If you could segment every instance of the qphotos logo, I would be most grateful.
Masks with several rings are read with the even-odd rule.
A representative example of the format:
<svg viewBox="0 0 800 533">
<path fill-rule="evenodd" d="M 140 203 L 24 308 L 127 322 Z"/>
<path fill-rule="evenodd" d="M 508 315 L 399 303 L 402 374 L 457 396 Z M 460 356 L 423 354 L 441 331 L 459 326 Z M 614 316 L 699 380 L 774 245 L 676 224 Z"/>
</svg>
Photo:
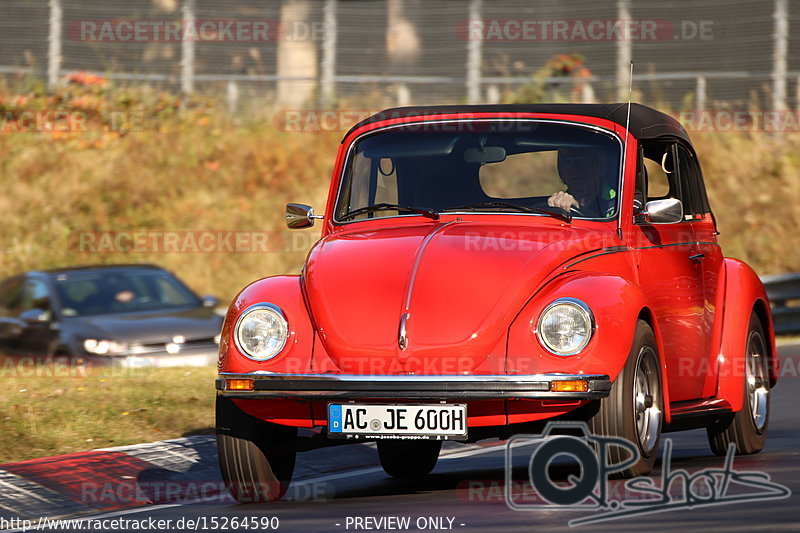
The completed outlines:
<svg viewBox="0 0 800 533">
<path fill-rule="evenodd" d="M 792 494 L 788 487 L 771 481 L 770 475 L 764 472 L 735 470 L 733 466 L 735 444 L 730 445 L 722 468 L 707 468 L 690 473 L 684 469 L 671 469 L 672 441 L 665 437 L 660 479 L 643 476 L 616 482 L 609 481 L 614 474 L 636 463 L 640 458 L 638 445 L 622 438 L 593 435 L 584 422 L 549 422 L 541 435 L 516 435 L 508 440 L 505 449 L 505 501 L 510 509 L 520 511 L 542 510 L 573 511 L 588 511 L 594 514 L 573 519 L 568 522 L 571 527 L 629 517 L 685 509 L 692 509 L 757 501 L 785 499 Z M 531 451 L 524 490 L 519 490 L 519 483 L 512 478 L 513 455 Z M 581 475 L 556 475 L 554 480 L 552 464 L 559 458 L 578 464 Z M 624 451 L 617 456 L 628 457 L 617 463 L 610 463 L 608 451 L 615 447 Z"/>
</svg>

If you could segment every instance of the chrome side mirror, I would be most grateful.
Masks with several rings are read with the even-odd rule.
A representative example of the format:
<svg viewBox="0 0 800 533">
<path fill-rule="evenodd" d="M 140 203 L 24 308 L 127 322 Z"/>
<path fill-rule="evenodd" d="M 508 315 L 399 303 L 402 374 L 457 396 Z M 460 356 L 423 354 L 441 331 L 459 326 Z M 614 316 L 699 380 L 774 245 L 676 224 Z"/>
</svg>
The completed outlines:
<svg viewBox="0 0 800 533">
<path fill-rule="evenodd" d="M 673 198 L 666 198 L 668 199 L 655 200 L 647 202 L 643 214 L 645 221 L 654 224 L 665 224 L 681 222 L 684 216 L 682 203 L 679 199 Z"/>
<path fill-rule="evenodd" d="M 302 204 L 290 203 L 286 205 L 285 216 L 287 226 L 291 229 L 299 229 L 311 227 L 314 225 L 314 220 L 325 218 L 320 215 L 315 215 L 313 207 Z"/>
</svg>

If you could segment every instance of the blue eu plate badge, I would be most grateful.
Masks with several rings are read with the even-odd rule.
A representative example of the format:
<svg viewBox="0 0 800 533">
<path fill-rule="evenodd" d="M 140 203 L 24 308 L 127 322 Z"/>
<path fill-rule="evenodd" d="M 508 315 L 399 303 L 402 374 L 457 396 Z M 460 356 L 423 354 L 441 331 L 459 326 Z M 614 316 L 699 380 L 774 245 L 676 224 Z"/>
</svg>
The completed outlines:
<svg viewBox="0 0 800 533">
<path fill-rule="evenodd" d="M 328 431 L 331 433 L 342 433 L 342 409 L 341 405 L 330 404 L 329 407 L 328 419 L 329 423 Z"/>
</svg>

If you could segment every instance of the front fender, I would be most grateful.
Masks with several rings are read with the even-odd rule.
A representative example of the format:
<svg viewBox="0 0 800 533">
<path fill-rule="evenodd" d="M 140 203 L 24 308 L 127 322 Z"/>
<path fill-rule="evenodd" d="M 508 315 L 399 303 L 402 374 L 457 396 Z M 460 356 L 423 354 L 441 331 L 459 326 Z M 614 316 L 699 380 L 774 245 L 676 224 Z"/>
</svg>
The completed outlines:
<svg viewBox="0 0 800 533">
<path fill-rule="evenodd" d="M 762 283 L 756 274 L 747 264 L 735 259 L 724 258 L 725 277 L 722 326 L 718 349 L 718 364 L 717 397 L 728 401 L 733 411 L 738 411 L 743 407 L 744 397 L 744 381 L 746 373 L 746 348 L 748 327 L 751 315 L 755 310 L 764 326 L 770 361 L 770 377 L 772 386 L 777 382 L 778 365 L 773 324 L 767 295 Z"/>
<path fill-rule="evenodd" d="M 313 329 L 302 294 L 299 276 L 275 276 L 259 280 L 249 285 L 238 294 L 228 309 L 222 330 L 220 342 L 220 355 L 218 367 L 221 372 L 231 372 L 238 373 L 262 370 L 277 372 L 301 373 L 310 371 L 314 340 Z M 261 362 L 252 360 L 240 353 L 234 341 L 234 326 L 241 313 L 249 307 L 260 302 L 267 302 L 277 305 L 285 314 L 289 330 L 289 337 L 283 351 L 270 360 Z"/>
<path fill-rule="evenodd" d="M 546 373 L 551 372 L 608 374 L 614 381 L 627 361 L 633 340 L 637 322 L 641 316 L 647 319 L 653 328 L 658 345 L 659 353 L 663 354 L 661 336 L 656 323 L 652 318 L 647 300 L 641 289 L 630 281 L 612 274 L 582 271 L 566 273 L 553 279 L 532 298 L 515 319 L 509 331 L 506 365 L 507 373 Z M 564 357 L 553 355 L 541 346 L 534 332 L 539 317 L 545 307 L 555 300 L 564 297 L 576 298 L 587 304 L 594 315 L 597 327 L 591 340 L 580 354 Z M 662 356 L 661 367 L 665 406 L 669 406 L 668 387 L 666 369 Z M 669 408 L 664 415 L 669 422 Z"/>
</svg>

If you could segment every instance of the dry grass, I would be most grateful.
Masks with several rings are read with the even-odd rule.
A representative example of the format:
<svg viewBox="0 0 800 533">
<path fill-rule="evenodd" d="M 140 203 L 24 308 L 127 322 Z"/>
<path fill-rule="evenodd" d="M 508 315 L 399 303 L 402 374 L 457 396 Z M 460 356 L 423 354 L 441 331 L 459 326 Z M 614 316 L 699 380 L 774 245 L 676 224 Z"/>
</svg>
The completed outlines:
<svg viewBox="0 0 800 533">
<path fill-rule="evenodd" d="M 768 134 L 722 133 L 694 133 L 693 140 L 702 165 L 711 203 L 721 231 L 720 239 L 726 255 L 743 259 L 754 267 L 759 274 L 767 274 L 800 271 L 800 234 L 796 229 L 800 223 L 800 134 L 788 134 L 783 137 L 775 137 Z"/>
<path fill-rule="evenodd" d="M 185 435 L 211 433 L 214 425 L 214 368 L 176 368 L 128 371 L 106 369 L 82 371 L 73 367 L 7 363 L 0 368 L 3 386 L 0 391 L 0 464 L 45 456 L 173 438 Z"/>
<path fill-rule="evenodd" d="M 230 299 L 242 286 L 255 279 L 277 273 L 299 271 L 306 249 L 318 235 L 315 229 L 301 234 L 284 232 L 283 205 L 288 201 L 300 201 L 323 207 L 339 137 L 338 133 L 286 133 L 275 130 L 268 114 L 239 125 L 227 119 L 208 102 L 182 102 L 172 97 L 141 91 L 135 93 L 93 89 L 84 95 L 80 89 L 70 88 L 55 101 L 44 96 L 29 96 L 23 106 L 75 109 L 89 117 L 90 133 L 0 133 L 0 212 L 5 214 L 0 230 L 0 277 L 24 270 L 91 263 L 154 262 L 175 272 L 199 292 Z M 201 230 L 250 232 L 266 231 L 271 253 L 88 253 L 80 251 L 77 238 L 80 232 L 115 231 L 137 231 L 170 232 Z M 108 101 L 134 118 L 132 132 L 102 131 L 109 121 Z M 13 108 L 20 103 L 0 93 L 0 114 Z M 120 102 L 134 102 L 141 102 L 129 108 Z"/>
</svg>

